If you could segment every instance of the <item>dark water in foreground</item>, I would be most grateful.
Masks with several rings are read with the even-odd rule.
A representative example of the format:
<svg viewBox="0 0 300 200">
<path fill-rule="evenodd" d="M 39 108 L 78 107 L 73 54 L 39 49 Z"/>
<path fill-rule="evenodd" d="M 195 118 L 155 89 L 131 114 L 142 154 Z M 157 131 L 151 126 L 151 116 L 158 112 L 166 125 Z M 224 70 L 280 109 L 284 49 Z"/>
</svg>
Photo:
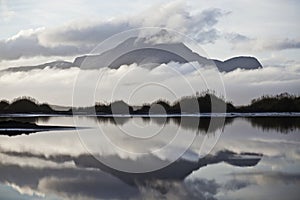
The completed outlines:
<svg viewBox="0 0 300 200">
<path fill-rule="evenodd" d="M 60 130 L 40 132 L 12 137 L 6 136 L 0 136 L 0 199 L 276 199 L 299 199 L 300 193 L 300 117 L 284 117 L 228 118 L 223 122 L 217 119 L 210 124 L 208 119 L 192 117 L 181 120 L 177 118 L 164 119 L 160 118 L 151 119 L 143 118 L 119 118 L 115 120 L 107 118 L 85 117 L 48 117 L 25 118 L 16 119 L 41 125 L 72 126 L 87 127 L 79 130 Z"/>
</svg>

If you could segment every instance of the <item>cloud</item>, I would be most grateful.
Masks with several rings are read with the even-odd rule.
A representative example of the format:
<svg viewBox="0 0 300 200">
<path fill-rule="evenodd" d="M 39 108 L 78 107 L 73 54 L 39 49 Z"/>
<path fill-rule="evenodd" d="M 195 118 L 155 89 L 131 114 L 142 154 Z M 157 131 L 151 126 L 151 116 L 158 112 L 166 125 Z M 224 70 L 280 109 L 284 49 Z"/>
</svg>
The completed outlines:
<svg viewBox="0 0 300 200">
<path fill-rule="evenodd" d="M 226 11 L 216 8 L 212 8 L 210 9 L 204 10 L 204 11 L 198 14 L 194 15 L 194 20 L 191 21 L 190 27 L 188 31 L 191 31 L 191 34 L 188 35 L 195 39 L 199 42 L 202 43 L 212 43 L 221 36 L 220 31 L 213 27 L 219 22 L 220 18 L 221 18 L 230 14 L 230 12 Z M 201 27 L 200 29 L 198 28 Z"/>
<path fill-rule="evenodd" d="M 134 28 L 137 28 L 137 26 L 130 25 L 128 19 L 127 18 L 123 19 L 105 20 L 98 22 L 86 22 L 88 23 L 82 22 L 83 24 L 74 23 L 61 27 L 47 29 L 38 36 L 42 44 L 52 46 L 56 46 L 60 44 L 66 44 L 74 46 L 79 46 L 83 45 L 88 44 L 94 47 L 100 42 L 115 34 Z"/>
<path fill-rule="evenodd" d="M 193 14 L 189 12 L 187 7 L 183 2 L 177 1 L 174 2 L 162 5 L 157 10 L 157 6 L 154 6 L 136 15 L 125 17 L 121 19 L 117 18 L 109 20 L 97 22 L 82 26 L 75 24 L 65 27 L 60 27 L 56 29 L 49 30 L 40 36 L 41 40 L 42 41 L 48 44 L 54 45 L 58 43 L 64 42 L 72 44 L 80 44 L 85 43 L 96 44 L 102 41 L 112 35 L 120 32 L 135 28 L 150 27 L 156 27 L 172 29 L 188 35 L 201 43 L 205 43 L 212 42 L 218 38 L 216 29 L 214 27 L 218 22 L 219 19 L 229 13 L 218 9 L 209 9 Z M 144 30 L 141 30 L 141 36 L 145 36 Z"/>
<path fill-rule="evenodd" d="M 252 99 L 260 96 L 264 94 L 278 94 L 283 92 L 287 92 L 299 95 L 299 87 L 297 86 L 300 82 L 299 65 L 294 66 L 278 67 L 265 67 L 261 69 L 245 71 L 246 70 L 237 70 L 223 75 L 223 80 L 225 85 L 227 96 L 231 99 L 238 104 L 240 104 L 248 102 Z M 247 87 L 247 93 L 242 91 Z"/>
<path fill-rule="evenodd" d="M 142 14 L 140 19 L 136 16 L 137 20 L 133 20 L 135 25 L 136 24 L 141 27 L 154 27 L 169 28 L 180 32 L 187 35 L 202 44 L 209 43 L 213 43 L 219 36 L 217 29 L 213 27 L 218 23 L 220 18 L 225 16 L 230 13 L 217 8 L 212 8 L 204 10 L 200 12 L 193 13 L 189 12 L 187 6 L 182 2 L 174 2 L 159 7 L 159 9 L 155 6 L 150 9 Z M 157 13 L 154 16 L 153 13 Z M 153 17 L 149 17 L 147 16 L 153 16 Z"/>
<path fill-rule="evenodd" d="M 96 45 L 111 36 L 118 33 L 135 28 L 148 27 L 156 27 L 172 29 L 188 35 L 201 43 L 212 43 L 219 38 L 219 33 L 214 27 L 218 22 L 219 19 L 229 13 L 218 9 L 210 9 L 198 12 L 192 14 L 186 4 L 180 1 L 160 5 L 158 9 L 154 6 L 144 11 L 134 15 L 96 21 L 83 21 L 69 24 L 64 26 L 52 28 L 42 28 L 23 30 L 11 38 L 4 40 L 0 40 L 0 60 L 13 60 L 26 57 L 47 56 L 65 56 L 85 54 L 90 52 Z M 144 30 L 140 30 L 142 36 L 148 35 Z M 164 38 L 159 37 L 155 39 L 163 39 L 166 42 Z"/>
<path fill-rule="evenodd" d="M 204 31 L 196 33 L 195 38 L 197 41 L 204 44 L 209 43 L 214 43 L 214 41 L 218 39 L 220 37 L 218 31 L 215 29 L 211 29 L 207 31 Z"/>
<path fill-rule="evenodd" d="M 109 102 L 122 99 L 128 101 L 130 92 L 134 92 L 129 103 L 134 104 L 139 104 L 156 100 L 162 98 L 172 101 L 184 96 L 194 94 L 208 89 L 215 90 L 218 94 L 226 96 L 228 101 L 229 100 L 236 104 L 245 104 L 250 103 L 251 99 L 267 94 L 276 94 L 284 92 L 288 92 L 294 94 L 299 94 L 300 74 L 300 66 L 296 65 L 281 67 L 266 67 L 261 69 L 249 70 L 237 70 L 227 73 L 219 73 L 217 69 L 211 68 L 204 68 L 195 63 L 177 64 L 179 63 L 170 63 L 161 65 L 152 70 L 141 67 L 134 64 L 128 66 L 124 65 L 117 69 L 112 69 L 104 68 L 97 70 L 81 70 L 77 68 L 65 69 L 66 70 L 53 69 L 35 70 L 28 72 L 5 72 L 0 73 L 0 88 L 3 99 L 11 100 L 20 96 L 32 96 L 42 102 L 47 102 L 52 104 L 67 105 L 72 105 L 73 91 L 76 82 L 76 91 L 82 92 L 80 96 L 75 96 L 75 105 L 87 106 L 96 103 L 91 101 L 105 102 Z M 95 93 L 95 98 L 88 99 L 88 97 Z M 100 81 L 98 77 L 102 77 Z"/>
<path fill-rule="evenodd" d="M 290 39 L 283 39 L 285 40 L 281 40 L 273 42 L 269 44 L 265 45 L 266 47 L 267 48 L 275 50 L 279 50 L 292 49 L 300 49 L 300 40 Z"/>
<path fill-rule="evenodd" d="M 16 35 L 6 40 L 0 40 L 0 60 L 13 60 L 18 59 L 22 57 L 48 56 L 63 56 L 76 55 L 81 53 L 86 52 L 87 48 L 83 46 L 79 47 L 67 45 L 60 45 L 53 47 L 48 46 L 44 46 L 39 40 L 38 35 L 42 33 L 46 29 L 40 28 L 34 30 L 30 29 L 25 31 L 21 31 Z"/>
<path fill-rule="evenodd" d="M 237 33 L 228 33 L 226 34 L 225 35 L 225 39 L 229 40 L 230 42 L 237 43 L 242 42 L 246 42 L 251 40 L 252 39 L 244 35 Z"/>
</svg>

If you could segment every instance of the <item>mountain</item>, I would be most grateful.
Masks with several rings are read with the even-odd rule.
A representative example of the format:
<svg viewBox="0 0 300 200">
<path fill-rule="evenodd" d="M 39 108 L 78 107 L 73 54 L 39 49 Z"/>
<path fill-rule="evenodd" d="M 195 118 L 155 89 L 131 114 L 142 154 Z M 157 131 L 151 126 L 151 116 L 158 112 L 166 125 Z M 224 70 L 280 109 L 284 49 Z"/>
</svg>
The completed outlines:
<svg viewBox="0 0 300 200">
<path fill-rule="evenodd" d="M 209 59 L 201 56 L 194 52 L 190 49 L 183 43 L 161 44 L 151 44 L 144 41 L 146 39 L 130 38 L 125 41 L 112 49 L 105 52 L 99 55 L 94 55 L 77 57 L 74 61 L 74 65 L 81 66 L 85 69 L 96 69 L 104 66 L 108 66 L 111 68 L 117 68 L 122 65 L 127 64 L 137 63 L 139 65 L 149 65 L 154 67 L 163 63 L 175 62 L 184 63 L 196 61 L 203 65 L 211 65 L 215 64 L 220 72 L 227 72 L 232 71 L 238 68 L 245 69 L 255 69 L 263 67 L 256 58 L 252 57 L 247 57 L 243 56 L 231 58 L 227 60 L 223 61 Z"/>
<path fill-rule="evenodd" d="M 145 39 L 129 38 L 115 47 L 99 55 L 77 57 L 74 61 L 74 65 L 81 66 L 84 60 L 84 68 L 93 69 L 105 66 L 109 66 L 111 68 L 117 68 L 124 64 L 129 64 L 136 63 L 139 65 L 151 64 L 152 65 L 159 65 L 163 63 L 175 62 L 184 63 L 192 61 L 198 61 L 201 63 L 209 64 L 209 60 L 193 52 L 187 47 L 183 43 L 165 44 L 152 44 L 145 42 Z"/>
<path fill-rule="evenodd" d="M 227 72 L 232 71 L 238 68 L 242 69 L 246 69 L 246 70 L 262 68 L 262 66 L 259 61 L 256 58 L 252 57 L 241 56 L 237 57 L 231 58 L 222 62 L 222 61 L 217 60 L 213 60 L 220 71 L 224 71 Z"/>
<path fill-rule="evenodd" d="M 98 69 L 107 66 L 115 69 L 125 64 L 129 65 L 135 63 L 144 67 L 155 67 L 164 63 L 175 62 L 184 63 L 196 61 L 202 65 L 211 65 L 215 64 L 220 72 L 227 72 L 232 71 L 238 68 L 245 69 L 255 69 L 263 67 L 256 58 L 242 56 L 236 57 L 223 61 L 213 59 L 209 59 L 194 52 L 183 43 L 170 43 L 155 44 L 149 43 L 143 38 L 138 38 L 134 37 L 126 40 L 113 48 L 98 55 L 87 55 L 76 57 L 73 63 L 64 61 L 57 61 L 35 66 L 19 67 L 6 69 L 6 71 L 28 71 L 34 69 L 43 69 L 47 67 L 64 69 L 72 67 L 80 67 L 83 69 Z"/>
<path fill-rule="evenodd" d="M 19 71 L 28 71 L 36 69 L 45 69 L 46 67 L 53 68 L 63 69 L 67 69 L 74 66 L 75 65 L 71 62 L 63 61 L 53 61 L 55 62 L 51 62 L 38 65 L 32 66 L 27 66 L 13 67 L 3 70 L 6 71 L 16 72 Z"/>
</svg>

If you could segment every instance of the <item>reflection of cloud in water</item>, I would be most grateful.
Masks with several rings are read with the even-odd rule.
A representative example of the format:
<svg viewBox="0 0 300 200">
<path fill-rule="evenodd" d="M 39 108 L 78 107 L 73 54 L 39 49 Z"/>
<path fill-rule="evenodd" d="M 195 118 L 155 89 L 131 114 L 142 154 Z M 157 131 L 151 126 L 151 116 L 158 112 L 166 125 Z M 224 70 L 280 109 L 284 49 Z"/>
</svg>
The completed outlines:
<svg viewBox="0 0 300 200">
<path fill-rule="evenodd" d="M 181 159 L 162 169 L 152 172 L 138 174 L 122 172 L 112 169 L 104 165 L 90 155 L 71 156 L 65 155 L 57 155 L 47 156 L 40 154 L 32 154 L 28 152 L 18 152 L 8 151 L 1 153 L 6 155 L 11 156 L 19 160 L 31 158 L 55 162 L 60 164 L 71 161 L 75 163 L 76 167 L 71 167 L 63 166 L 60 168 L 25 166 L 20 166 L 16 164 L 0 164 L 0 179 L 2 183 L 8 183 L 13 184 L 21 188 L 29 188 L 36 193 L 43 193 L 47 194 L 52 193 L 56 194 L 62 197 L 73 198 L 81 198 L 85 197 L 92 198 L 139 198 L 140 195 L 144 196 L 157 194 L 160 197 L 171 197 L 172 195 L 194 199 L 201 197 L 206 198 L 213 198 L 217 191 L 218 185 L 214 180 L 194 180 L 182 181 L 192 172 L 206 165 L 224 161 L 243 159 L 240 155 L 227 151 L 222 152 L 206 159 L 201 159 L 197 162 L 193 162 Z M 116 156 L 112 156 L 107 159 L 125 160 Z M 128 162 L 136 162 L 137 166 L 142 159 L 136 161 L 128 160 Z M 151 162 L 160 160 L 153 157 Z"/>
<path fill-rule="evenodd" d="M 223 185 L 225 186 L 223 186 L 226 191 L 232 191 L 239 190 L 248 186 L 252 184 L 254 184 L 249 181 L 250 180 L 242 180 L 236 179 L 232 179 L 228 181 Z"/>
<path fill-rule="evenodd" d="M 262 160 L 255 168 L 239 168 L 245 171 L 239 170 L 235 167 L 231 167 L 233 173 L 227 173 L 227 178 L 221 183 L 217 178 L 210 180 L 210 176 L 203 178 L 197 177 L 191 180 L 193 172 L 205 174 L 208 167 L 204 168 L 205 164 L 219 163 L 225 161 L 220 152 L 198 162 L 187 159 L 185 155 L 173 165 L 158 172 L 146 174 L 131 174 L 115 171 L 103 165 L 89 155 L 85 154 L 84 149 L 80 149 L 80 144 L 77 140 L 76 134 L 69 134 L 65 133 L 24 136 L 13 138 L 3 137 L 0 142 L 1 146 L 0 151 L 0 181 L 4 184 L 9 183 L 29 193 L 29 189 L 37 193 L 54 194 L 60 197 L 75 199 L 92 198 L 124 198 L 139 199 L 144 198 L 167 199 L 217 199 L 224 194 L 227 199 L 251 197 L 257 192 L 258 196 L 268 187 L 272 188 L 269 193 L 274 193 L 288 183 L 287 189 L 291 188 L 292 192 L 285 191 L 276 198 L 281 200 L 283 196 L 294 198 L 300 183 L 299 170 L 299 163 L 298 138 L 297 134 L 273 134 L 280 133 L 281 129 L 270 129 L 264 134 L 260 134 L 268 129 L 253 128 L 253 124 L 249 123 L 251 119 L 231 118 L 224 131 L 224 136 L 219 142 L 216 149 L 221 149 L 225 147 L 236 152 L 262 152 L 267 155 Z M 116 154 L 109 154 L 106 159 L 113 159 L 117 161 L 132 162 L 128 157 L 122 159 Z M 188 122 L 184 129 L 188 133 L 197 131 L 198 127 L 189 127 Z M 177 123 L 171 118 L 167 121 L 167 125 L 183 126 L 184 124 Z M 164 162 L 153 155 L 146 162 Z M 157 124 L 154 118 L 143 122 Z M 266 122 L 256 121 L 259 128 Z M 138 158 L 134 162 L 138 164 L 144 159 Z M 267 127 L 277 127 L 282 125 L 271 124 Z M 290 125 L 282 127 L 290 132 Z M 225 152 L 225 156 L 233 152 Z M 221 171 L 225 168 L 216 168 Z M 230 161 L 226 163 L 237 164 Z M 105 124 L 110 125 L 111 121 Z M 126 125 L 126 120 L 122 125 Z"/>
<path fill-rule="evenodd" d="M 261 171 L 257 171 L 255 172 L 246 172 L 234 173 L 233 175 L 238 178 L 244 178 L 250 180 L 248 181 L 253 180 L 258 183 L 262 184 L 263 183 L 272 183 L 270 184 L 279 183 L 288 184 L 292 183 L 296 184 L 300 184 L 300 173 L 279 172 Z"/>
<path fill-rule="evenodd" d="M 85 196 L 89 197 L 112 198 L 127 198 L 137 191 L 136 189 L 123 183 L 116 178 L 110 175 L 100 171 L 92 170 L 65 168 L 61 169 L 45 168 L 24 167 L 20 167 L 16 165 L 1 165 L 0 168 L 1 178 L 1 182 L 6 183 L 14 183 L 22 188 L 28 187 L 39 192 L 44 193 L 51 191 L 58 194 L 65 193 L 71 196 Z M 118 193 L 114 192 L 118 190 Z"/>
</svg>

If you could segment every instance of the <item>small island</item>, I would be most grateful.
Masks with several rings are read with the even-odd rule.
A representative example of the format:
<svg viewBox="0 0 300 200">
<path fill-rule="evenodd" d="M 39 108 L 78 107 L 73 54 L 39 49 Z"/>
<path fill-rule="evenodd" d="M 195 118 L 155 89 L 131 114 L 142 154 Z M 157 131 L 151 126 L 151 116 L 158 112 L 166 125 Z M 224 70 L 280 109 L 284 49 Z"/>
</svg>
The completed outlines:
<svg viewBox="0 0 300 200">
<path fill-rule="evenodd" d="M 32 133 L 47 131 L 52 131 L 56 130 L 57 131 L 68 130 L 72 130 L 76 129 L 76 127 L 68 126 L 54 126 L 38 125 L 34 123 L 30 122 L 24 122 L 13 120 L 9 120 L 7 121 L 0 121 L 0 135 L 14 136 L 21 135 L 23 134 L 28 135 Z"/>
</svg>

